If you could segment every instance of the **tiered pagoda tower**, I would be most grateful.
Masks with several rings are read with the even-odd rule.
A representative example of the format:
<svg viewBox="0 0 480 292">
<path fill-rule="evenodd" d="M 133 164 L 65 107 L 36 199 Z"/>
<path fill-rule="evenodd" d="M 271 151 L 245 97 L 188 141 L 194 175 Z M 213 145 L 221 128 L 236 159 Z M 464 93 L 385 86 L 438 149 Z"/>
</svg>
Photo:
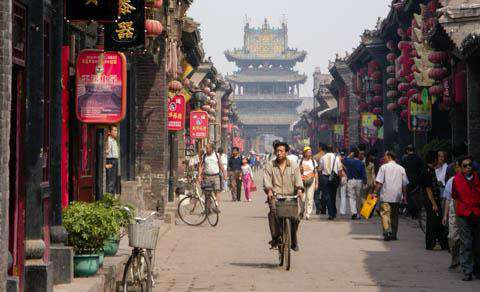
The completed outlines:
<svg viewBox="0 0 480 292">
<path fill-rule="evenodd" d="M 244 126 L 244 135 L 247 142 L 246 149 L 251 149 L 262 152 L 269 149 L 266 140 L 273 135 L 282 138 L 287 141 L 289 137 L 290 127 L 298 118 L 297 107 L 301 104 L 302 100 L 299 95 L 299 85 L 305 83 L 307 76 L 294 71 L 295 63 L 304 61 L 307 53 L 296 49 L 288 48 L 288 31 L 286 23 L 282 23 L 281 28 L 271 27 L 266 19 L 264 25 L 259 28 L 252 27 L 247 23 L 244 29 L 244 43 L 243 48 L 224 52 L 227 60 L 236 64 L 239 70 L 226 77 L 235 88 L 235 102 L 237 106 L 240 119 Z"/>
</svg>

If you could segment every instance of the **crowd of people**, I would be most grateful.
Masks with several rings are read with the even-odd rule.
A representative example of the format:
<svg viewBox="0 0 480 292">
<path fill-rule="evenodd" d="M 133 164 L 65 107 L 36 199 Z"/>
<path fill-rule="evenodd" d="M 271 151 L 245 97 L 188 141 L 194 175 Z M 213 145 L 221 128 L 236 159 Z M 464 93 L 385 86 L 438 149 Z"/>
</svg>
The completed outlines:
<svg viewBox="0 0 480 292">
<path fill-rule="evenodd" d="M 312 215 L 325 215 L 329 221 L 336 220 L 339 214 L 352 220 L 360 220 L 360 211 L 369 194 L 378 200 L 372 216 L 376 213 L 380 216 L 383 230 L 383 240 L 388 241 L 398 240 L 399 217 L 403 214 L 414 219 L 426 215 L 425 232 L 425 249 L 430 250 L 437 248 L 450 251 L 452 260 L 449 269 L 454 270 L 461 266 L 464 276 L 463 280 L 471 281 L 474 275 L 480 273 L 480 180 L 478 172 L 480 168 L 466 153 L 466 147 L 456 147 L 450 155 L 444 150 L 430 151 L 422 156 L 418 154 L 413 146 L 406 147 L 405 154 L 399 158 L 393 151 L 386 151 L 381 157 L 374 149 L 367 151 L 362 145 L 346 150 L 334 149 L 330 146 L 320 143 L 314 156 L 312 148 L 308 146 L 301 151 L 286 149 L 285 158 L 286 167 L 298 168 L 302 182 L 303 216 L 304 220 L 312 220 Z M 205 153 L 199 154 L 200 178 L 211 182 L 215 187 L 218 200 L 221 191 L 230 191 L 232 201 L 240 202 L 243 188 L 246 202 L 250 202 L 254 193 L 257 189 L 254 182 L 254 176 L 260 168 L 264 168 L 264 191 L 268 194 L 265 183 L 266 174 L 270 168 L 270 181 L 274 180 L 274 167 L 278 161 L 277 153 L 258 155 L 252 151 L 243 156 L 238 147 L 233 148 L 230 157 L 221 149 L 215 152 L 212 145 L 208 145 Z M 275 245 L 274 227 L 270 224 L 272 232 L 272 246 Z M 279 145 L 280 141 L 274 141 L 274 150 Z M 339 197 L 339 210 L 337 210 L 337 197 Z"/>
</svg>

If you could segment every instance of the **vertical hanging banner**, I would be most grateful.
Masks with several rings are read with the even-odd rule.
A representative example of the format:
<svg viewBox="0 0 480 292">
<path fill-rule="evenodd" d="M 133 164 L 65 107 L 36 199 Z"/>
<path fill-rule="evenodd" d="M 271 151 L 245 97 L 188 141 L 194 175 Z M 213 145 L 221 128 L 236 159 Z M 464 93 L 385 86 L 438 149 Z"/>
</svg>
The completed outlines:
<svg viewBox="0 0 480 292">
<path fill-rule="evenodd" d="M 422 93 L 422 104 L 418 104 L 412 100 L 409 101 L 408 106 L 408 127 L 410 131 L 417 132 L 427 132 L 431 130 L 432 124 L 432 102 L 431 98 L 429 98 L 427 89 L 424 89 Z"/>
<path fill-rule="evenodd" d="M 126 86 L 127 82 L 126 67 L 126 58 L 122 53 L 116 52 L 103 52 L 95 50 L 84 50 L 78 54 L 76 73 L 76 113 L 77 117 L 81 122 L 88 123 L 101 123 L 105 124 L 118 123 L 124 118 L 126 110 Z"/>
<path fill-rule="evenodd" d="M 105 24 L 105 49 L 108 51 L 126 51 L 144 49 L 145 45 L 145 0 L 117 0 L 119 4 L 118 13 L 118 19 L 113 23 Z"/>
<path fill-rule="evenodd" d="M 167 127 L 169 131 L 180 131 L 184 129 L 185 119 L 185 97 L 182 95 L 177 95 L 171 98 L 168 98 L 168 108 Z"/>
<path fill-rule="evenodd" d="M 208 128 L 209 124 L 208 120 L 208 116 L 207 112 L 203 111 L 192 111 L 190 114 L 190 137 L 193 139 L 203 139 L 208 138 Z"/>
<path fill-rule="evenodd" d="M 119 0 L 66 0 L 66 16 L 68 20 L 73 21 L 91 21 L 112 22 L 116 20 L 118 16 L 117 12 L 119 8 Z"/>
<path fill-rule="evenodd" d="M 372 113 L 362 113 L 361 116 L 361 138 L 366 142 L 370 142 L 378 138 L 378 129 L 375 125 L 374 123 L 378 118 L 378 116 Z"/>
</svg>

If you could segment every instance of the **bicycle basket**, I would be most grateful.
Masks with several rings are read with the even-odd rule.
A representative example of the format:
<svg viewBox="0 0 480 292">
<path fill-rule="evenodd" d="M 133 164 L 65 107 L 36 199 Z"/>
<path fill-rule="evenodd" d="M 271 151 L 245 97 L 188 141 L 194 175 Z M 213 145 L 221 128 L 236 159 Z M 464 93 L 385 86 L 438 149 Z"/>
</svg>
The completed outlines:
<svg viewBox="0 0 480 292">
<path fill-rule="evenodd" d="M 287 199 L 277 200 L 276 205 L 276 207 L 277 217 L 282 218 L 295 218 L 299 217 L 299 208 L 298 201 L 295 197 L 291 199 Z"/>
<path fill-rule="evenodd" d="M 159 226 L 154 226 L 153 224 L 145 223 L 141 224 L 131 223 L 128 228 L 129 242 L 129 246 L 132 247 L 155 250 L 159 233 Z"/>
</svg>

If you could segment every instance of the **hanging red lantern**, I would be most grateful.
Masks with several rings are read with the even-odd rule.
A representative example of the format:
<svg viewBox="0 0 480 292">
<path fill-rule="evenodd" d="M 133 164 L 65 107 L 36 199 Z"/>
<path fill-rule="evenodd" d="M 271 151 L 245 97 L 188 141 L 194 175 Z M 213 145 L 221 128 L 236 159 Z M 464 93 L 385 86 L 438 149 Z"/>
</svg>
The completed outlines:
<svg viewBox="0 0 480 292">
<path fill-rule="evenodd" d="M 358 107 L 359 111 L 364 111 L 368 109 L 368 104 L 364 102 L 360 102 L 362 103 L 359 103 Z"/>
<path fill-rule="evenodd" d="M 387 106 L 387 110 L 389 111 L 393 111 L 397 109 L 398 107 L 399 106 L 395 103 L 389 103 Z"/>
<path fill-rule="evenodd" d="M 383 102 L 383 97 L 381 96 L 374 96 L 372 100 L 373 100 L 373 103 L 378 104 L 382 104 Z"/>
<path fill-rule="evenodd" d="M 406 77 L 407 73 L 403 68 L 398 71 L 398 75 L 403 78 L 404 77 Z"/>
<path fill-rule="evenodd" d="M 380 84 L 375 84 L 373 87 L 373 91 L 377 94 L 381 94 L 382 90 L 382 85 Z"/>
<path fill-rule="evenodd" d="M 381 114 L 382 113 L 382 109 L 379 107 L 375 107 L 374 109 L 373 107 L 372 113 L 376 114 L 377 115 Z"/>
<path fill-rule="evenodd" d="M 374 72 L 373 72 L 372 76 L 373 80 L 377 80 L 377 81 L 381 79 L 382 75 L 380 71 L 376 71 Z"/>
<path fill-rule="evenodd" d="M 412 48 L 412 46 L 411 42 L 405 41 L 401 41 L 398 43 L 398 47 L 402 52 L 406 52 Z"/>
<path fill-rule="evenodd" d="M 398 92 L 395 90 L 391 90 L 387 91 L 387 96 L 389 99 L 393 99 L 398 97 Z"/>
<path fill-rule="evenodd" d="M 207 111 L 209 111 L 211 107 L 208 105 L 202 105 L 201 109 L 202 107 L 202 110 Z"/>
<path fill-rule="evenodd" d="M 441 51 L 435 51 L 430 53 L 429 52 L 428 59 L 429 61 L 435 64 L 439 64 L 443 62 L 446 59 L 447 55 L 445 52 Z"/>
<path fill-rule="evenodd" d="M 209 95 L 211 91 L 212 90 L 208 87 L 204 87 L 203 92 L 205 93 L 203 94 Z"/>
<path fill-rule="evenodd" d="M 444 91 L 444 87 L 440 84 L 438 84 L 430 87 L 429 90 L 430 95 L 438 97 L 442 96 Z"/>
<path fill-rule="evenodd" d="M 397 84 L 397 82 L 395 78 L 388 78 L 386 82 L 388 84 L 386 85 L 392 88 L 396 88 Z"/>
<path fill-rule="evenodd" d="M 161 34 L 163 30 L 163 27 L 160 21 L 150 19 L 146 19 L 148 20 L 145 20 L 145 25 L 146 35 L 149 36 L 153 36 L 153 37 L 157 36 Z"/>
<path fill-rule="evenodd" d="M 386 57 L 387 61 L 391 62 L 395 62 L 395 60 L 397 57 L 395 53 L 388 53 Z"/>
<path fill-rule="evenodd" d="M 404 92 L 408 91 L 410 89 L 410 85 L 407 83 L 403 82 L 398 85 L 398 90 Z"/>
<path fill-rule="evenodd" d="M 408 103 L 408 98 L 404 96 L 403 96 L 399 98 L 398 103 L 400 105 L 407 105 Z"/>
<path fill-rule="evenodd" d="M 439 68 L 433 68 L 428 71 L 428 75 L 430 79 L 431 78 L 435 80 L 440 80 L 446 77 L 447 73 L 447 71 L 445 68 L 441 67 Z"/>
<path fill-rule="evenodd" d="M 395 66 L 391 65 L 389 66 L 387 66 L 386 70 L 388 74 L 395 74 Z"/>
<path fill-rule="evenodd" d="M 163 4 L 163 0 L 151 0 L 145 3 L 146 7 L 153 8 L 157 8 L 155 9 L 161 8 Z"/>
<path fill-rule="evenodd" d="M 389 40 L 388 42 L 387 40 L 386 47 L 390 50 L 394 50 L 396 46 L 395 47 L 395 43 L 391 40 Z"/>
</svg>

